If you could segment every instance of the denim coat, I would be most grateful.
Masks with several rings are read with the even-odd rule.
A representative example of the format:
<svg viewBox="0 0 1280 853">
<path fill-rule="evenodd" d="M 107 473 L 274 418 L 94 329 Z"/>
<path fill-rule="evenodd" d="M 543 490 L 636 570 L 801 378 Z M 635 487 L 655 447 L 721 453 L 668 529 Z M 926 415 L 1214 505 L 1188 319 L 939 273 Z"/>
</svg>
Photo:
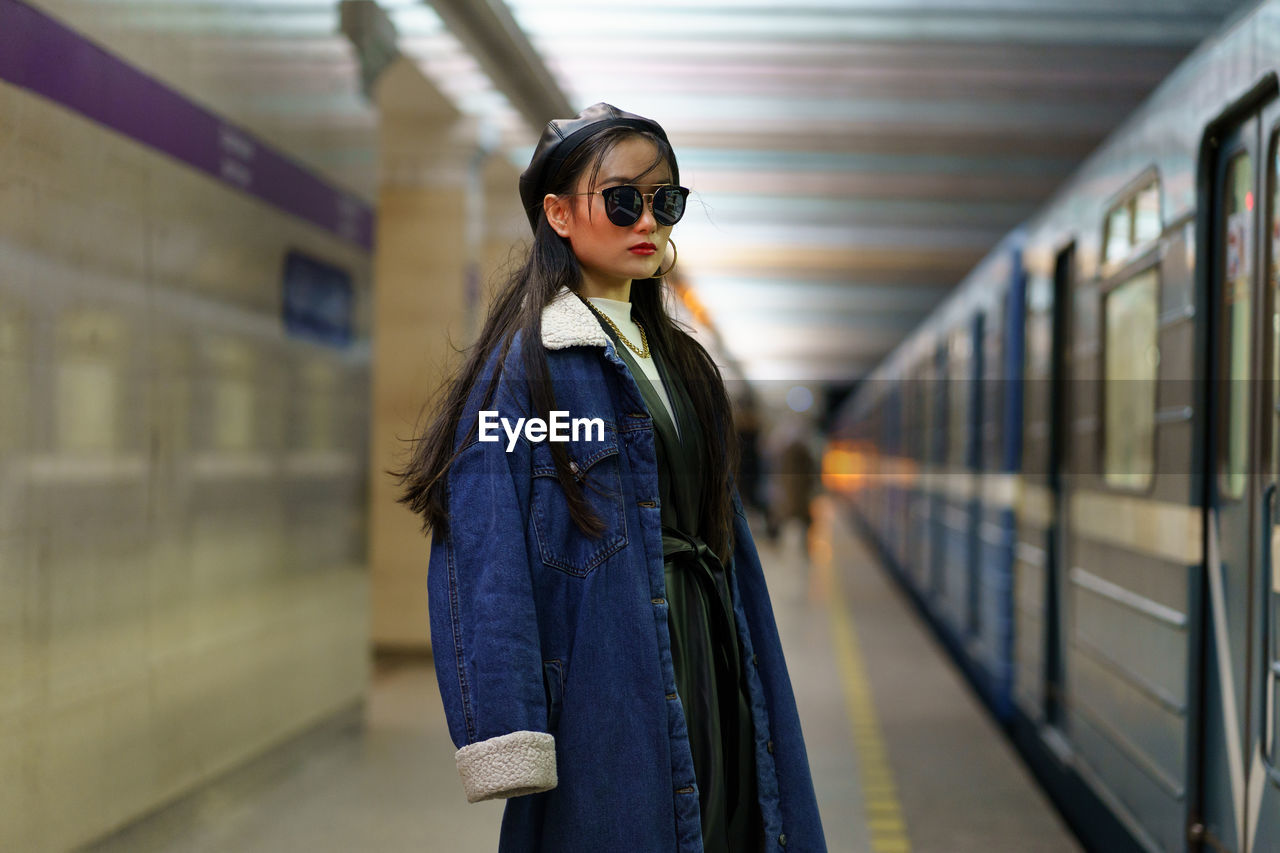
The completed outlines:
<svg viewBox="0 0 1280 853">
<path fill-rule="evenodd" d="M 431 633 L 438 682 L 468 801 L 509 797 L 502 822 L 500 852 L 702 851 L 698 795 L 685 720 L 675 685 L 668 626 L 654 428 L 636 383 L 589 309 L 566 289 L 543 310 L 541 331 L 557 405 L 572 418 L 601 418 L 604 440 L 590 430 L 565 445 L 585 496 L 606 527 L 602 536 L 590 539 L 569 518 L 547 441 L 516 440 L 478 441 L 476 425 L 488 380 L 498 373 L 497 393 L 486 408 L 509 420 L 533 416 L 517 338 L 501 365 L 496 352 L 482 372 L 460 421 L 456 441 L 468 440 L 447 474 L 448 528 L 432 541 L 428 579 Z M 729 575 L 755 730 L 756 767 L 766 851 L 826 851 L 795 701 L 759 559 L 736 490 L 733 496 L 735 546 Z"/>
</svg>

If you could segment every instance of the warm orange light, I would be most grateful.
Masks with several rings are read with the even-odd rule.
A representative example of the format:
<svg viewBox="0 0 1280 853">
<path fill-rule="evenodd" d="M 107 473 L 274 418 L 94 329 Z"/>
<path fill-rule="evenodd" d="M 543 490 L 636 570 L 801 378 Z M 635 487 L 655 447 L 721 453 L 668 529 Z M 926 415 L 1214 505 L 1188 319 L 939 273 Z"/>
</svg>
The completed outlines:
<svg viewBox="0 0 1280 853">
<path fill-rule="evenodd" d="M 828 491 L 850 494 L 858 490 L 864 483 L 868 469 L 868 460 L 865 454 L 856 449 L 857 445 L 852 442 L 835 441 L 831 443 L 824 454 L 821 467 L 821 481 Z"/>
<path fill-rule="evenodd" d="M 678 285 L 680 298 L 697 323 L 705 326 L 709 326 L 708 315 L 707 311 L 692 289 Z"/>
</svg>

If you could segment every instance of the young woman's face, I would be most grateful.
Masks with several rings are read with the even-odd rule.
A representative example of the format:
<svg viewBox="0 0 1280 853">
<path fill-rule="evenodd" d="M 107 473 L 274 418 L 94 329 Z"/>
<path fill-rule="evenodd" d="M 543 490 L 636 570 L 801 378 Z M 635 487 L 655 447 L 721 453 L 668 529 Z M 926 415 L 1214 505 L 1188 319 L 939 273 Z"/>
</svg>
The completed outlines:
<svg viewBox="0 0 1280 853">
<path fill-rule="evenodd" d="M 658 153 L 653 143 L 641 137 L 626 137 L 607 152 L 601 161 L 596 183 L 592 187 L 590 169 L 580 176 L 575 192 L 580 195 L 559 197 L 556 203 L 547 205 L 547 214 L 553 228 L 569 241 L 582 267 L 586 295 L 608 295 L 629 288 L 630 280 L 651 278 L 661 265 L 672 227 L 658 225 L 647 200 L 640 218 L 630 226 L 617 226 L 609 220 L 604 211 L 604 199 L 598 192 L 610 186 L 628 184 L 639 187 L 643 193 L 652 193 L 659 186 L 672 183 L 672 173 L 665 159 L 653 165 Z"/>
</svg>

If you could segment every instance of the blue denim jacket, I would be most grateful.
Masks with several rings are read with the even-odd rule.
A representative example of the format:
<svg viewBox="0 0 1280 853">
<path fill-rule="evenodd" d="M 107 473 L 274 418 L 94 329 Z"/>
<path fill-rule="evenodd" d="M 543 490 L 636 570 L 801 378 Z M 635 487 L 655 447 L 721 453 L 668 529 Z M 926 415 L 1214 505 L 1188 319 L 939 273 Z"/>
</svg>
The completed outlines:
<svg viewBox="0 0 1280 853">
<path fill-rule="evenodd" d="M 676 691 L 667 620 L 654 430 L 637 385 L 597 322 L 579 299 L 564 289 L 542 314 L 542 332 L 558 410 L 605 421 L 604 441 L 584 435 L 566 445 L 575 475 L 585 482 L 584 494 L 606 526 L 603 536 L 589 539 L 572 525 L 546 443 L 519 438 L 509 453 L 506 434 L 497 442 L 478 442 L 475 427 L 487 380 L 500 371 L 495 399 L 487 407 L 510 421 L 532 415 L 517 339 L 501 366 L 495 355 L 482 374 L 458 428 L 457 441 L 471 435 L 447 476 L 449 529 L 433 538 L 428 577 L 431 631 L 438 682 L 468 801 L 509 797 L 501 829 L 500 851 L 642 851 L 702 851 L 698 796 L 684 717 Z M 755 727 L 758 786 L 767 851 L 826 851 L 795 701 L 756 549 L 735 491 L 735 544 L 730 578 Z"/>
</svg>

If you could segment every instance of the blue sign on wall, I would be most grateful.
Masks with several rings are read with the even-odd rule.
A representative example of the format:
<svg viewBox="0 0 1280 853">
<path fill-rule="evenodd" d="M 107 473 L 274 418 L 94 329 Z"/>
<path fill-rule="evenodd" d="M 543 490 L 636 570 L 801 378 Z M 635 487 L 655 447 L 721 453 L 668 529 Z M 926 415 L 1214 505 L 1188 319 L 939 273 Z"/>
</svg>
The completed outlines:
<svg viewBox="0 0 1280 853">
<path fill-rule="evenodd" d="M 289 252 L 285 261 L 283 287 L 283 317 L 285 328 L 290 335 L 334 346 L 347 346 L 352 342 L 354 335 L 354 291 L 351 276 L 346 270 L 321 261 L 294 250 Z"/>
</svg>

